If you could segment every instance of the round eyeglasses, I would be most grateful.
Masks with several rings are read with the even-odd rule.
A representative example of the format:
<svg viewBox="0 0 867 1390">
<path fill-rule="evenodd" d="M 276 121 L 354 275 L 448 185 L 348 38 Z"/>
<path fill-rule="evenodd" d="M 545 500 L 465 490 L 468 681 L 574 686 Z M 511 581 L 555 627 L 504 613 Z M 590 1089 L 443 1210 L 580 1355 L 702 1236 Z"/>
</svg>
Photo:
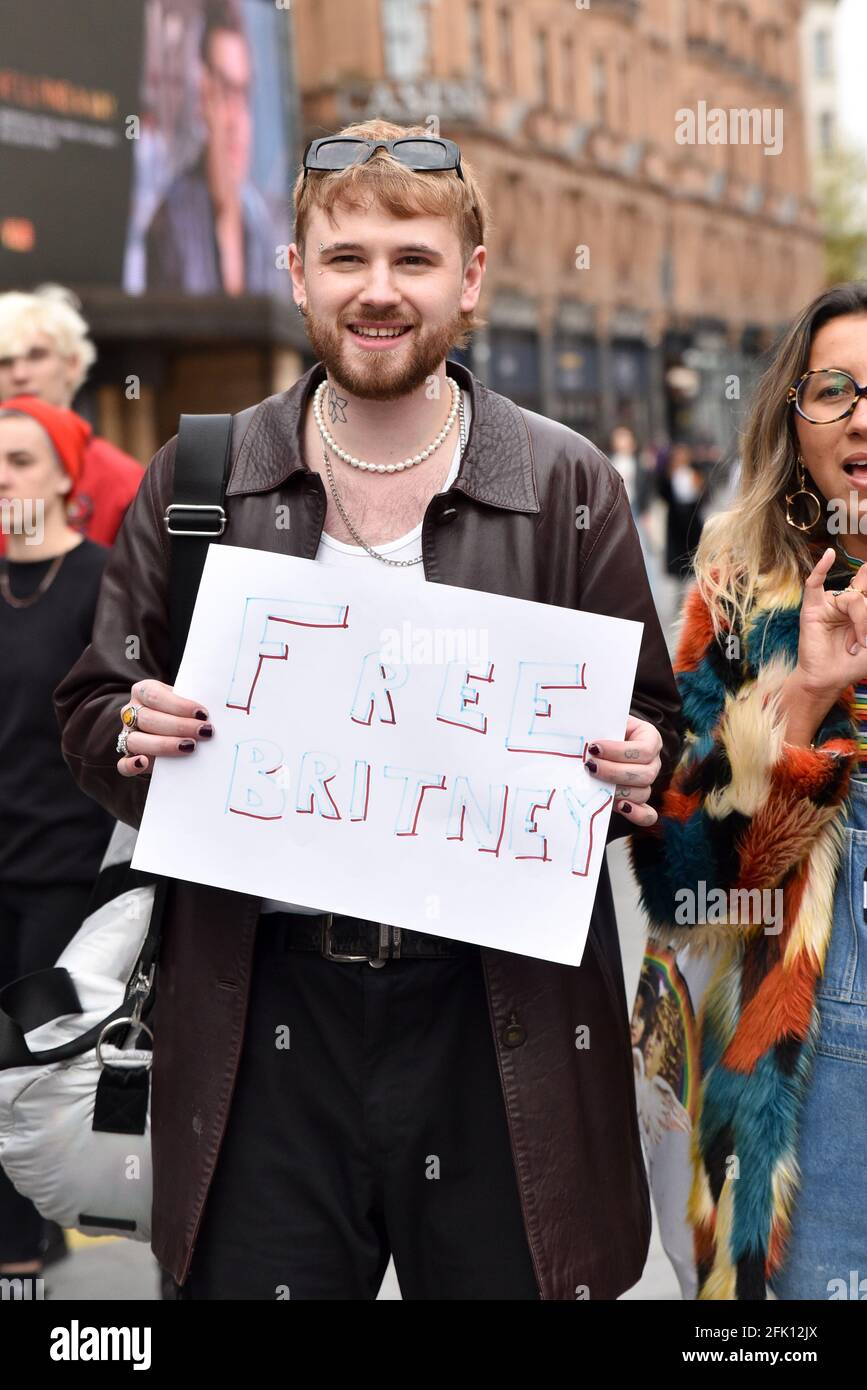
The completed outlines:
<svg viewBox="0 0 867 1390">
<path fill-rule="evenodd" d="M 830 423 L 846 418 L 854 412 L 860 398 L 867 397 L 867 385 L 860 386 L 850 374 L 840 369 L 820 369 L 806 372 L 795 385 L 790 387 L 787 394 L 787 401 L 795 406 L 797 413 L 808 422 L 817 424 Z"/>
</svg>

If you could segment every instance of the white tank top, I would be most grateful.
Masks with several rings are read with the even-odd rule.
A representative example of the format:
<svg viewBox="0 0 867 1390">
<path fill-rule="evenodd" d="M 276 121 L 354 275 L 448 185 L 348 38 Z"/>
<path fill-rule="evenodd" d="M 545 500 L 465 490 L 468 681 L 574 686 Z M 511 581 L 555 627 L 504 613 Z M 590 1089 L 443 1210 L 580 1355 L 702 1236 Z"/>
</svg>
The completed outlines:
<svg viewBox="0 0 867 1390">
<path fill-rule="evenodd" d="M 316 556 L 316 561 L 333 566 L 353 567 L 359 565 L 375 566 L 396 576 L 402 576 L 402 582 L 426 582 L 423 563 L 401 566 L 385 565 L 370 555 L 362 546 L 348 544 L 322 532 Z M 392 560 L 410 560 L 422 555 L 422 522 L 398 539 L 372 547 Z M 310 915 L 317 915 L 326 910 L 312 908 L 276 900 L 262 899 L 261 913 L 294 912 Z M 458 438 L 449 472 L 441 491 L 446 492 L 458 474 L 460 463 L 460 441 Z M 465 420 L 468 428 L 471 416 L 470 393 L 463 391 Z"/>
</svg>

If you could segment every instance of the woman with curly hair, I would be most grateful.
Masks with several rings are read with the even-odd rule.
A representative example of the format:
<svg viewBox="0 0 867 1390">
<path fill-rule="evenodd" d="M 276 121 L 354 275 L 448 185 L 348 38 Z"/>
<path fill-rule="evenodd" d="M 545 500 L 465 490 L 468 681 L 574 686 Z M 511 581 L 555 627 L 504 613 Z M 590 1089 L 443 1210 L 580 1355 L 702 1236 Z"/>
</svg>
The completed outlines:
<svg viewBox="0 0 867 1390">
<path fill-rule="evenodd" d="M 688 1214 L 693 1230 L 699 1299 L 763 1299 L 769 1286 L 779 1299 L 848 1298 L 852 1272 L 867 1267 L 867 520 L 867 283 L 833 287 L 806 308 L 779 344 L 755 394 L 744 442 L 740 489 L 732 509 L 708 522 L 694 561 L 695 580 L 685 599 L 675 665 L 687 728 L 682 756 L 656 825 L 631 837 L 631 852 L 653 941 L 719 955 L 701 1017 L 701 1090 L 694 1134 Z M 744 901 L 758 903 L 781 894 L 783 911 L 766 920 L 734 909 L 684 913 L 684 903 Z"/>
</svg>

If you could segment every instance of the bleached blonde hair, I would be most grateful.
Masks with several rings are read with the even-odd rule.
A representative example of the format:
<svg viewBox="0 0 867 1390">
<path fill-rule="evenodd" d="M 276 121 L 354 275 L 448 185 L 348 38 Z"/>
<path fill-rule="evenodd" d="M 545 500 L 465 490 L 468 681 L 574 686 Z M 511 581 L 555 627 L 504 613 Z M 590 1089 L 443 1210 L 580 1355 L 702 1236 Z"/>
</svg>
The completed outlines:
<svg viewBox="0 0 867 1390">
<path fill-rule="evenodd" d="M 28 350 L 35 334 L 43 334 L 51 340 L 57 352 L 64 358 L 78 358 L 79 368 L 73 386 L 74 393 L 80 388 L 97 356 L 97 351 L 89 335 L 89 328 L 82 314 L 80 301 L 72 291 L 58 284 L 44 283 L 31 292 L 11 291 L 0 294 L 0 356 L 17 355 Z"/>
</svg>

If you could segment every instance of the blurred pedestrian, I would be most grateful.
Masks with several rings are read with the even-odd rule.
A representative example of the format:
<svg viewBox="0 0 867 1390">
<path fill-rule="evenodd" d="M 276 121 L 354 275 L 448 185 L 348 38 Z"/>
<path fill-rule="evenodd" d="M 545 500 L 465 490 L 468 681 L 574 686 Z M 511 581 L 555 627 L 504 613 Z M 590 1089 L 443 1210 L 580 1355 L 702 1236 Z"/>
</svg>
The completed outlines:
<svg viewBox="0 0 867 1390">
<path fill-rule="evenodd" d="M 706 485 L 701 470 L 694 464 L 691 447 L 685 443 L 675 443 L 670 450 L 658 476 L 657 484 L 660 495 L 667 506 L 666 545 L 665 561 L 667 573 L 678 580 L 684 580 L 690 572 L 691 560 L 700 539 L 704 521 L 704 508 Z"/>
<path fill-rule="evenodd" d="M 31 293 L 12 291 L 0 295 L 0 399 L 12 396 L 33 396 L 53 406 L 69 409 L 97 355 L 76 297 L 62 286 L 46 284 Z M 139 462 L 106 440 L 94 435 L 88 425 L 83 468 L 65 524 L 102 545 L 112 545 L 127 509 L 139 487 L 144 471 Z M 0 532 L 0 556 L 5 552 L 5 537 Z"/>
<path fill-rule="evenodd" d="M 639 461 L 635 437 L 629 426 L 617 426 L 612 432 L 609 459 L 623 479 L 633 516 L 637 520 L 638 513 L 637 509 L 639 478 Z"/>
<path fill-rule="evenodd" d="M 52 698 L 54 689 L 89 643 L 100 580 L 109 549 L 80 535 L 67 521 L 67 510 L 83 468 L 90 427 L 74 413 L 29 396 L 0 401 L 0 525 L 8 526 L 6 559 L 0 560 L 0 858 L 0 988 L 23 976 L 53 965 L 83 920 L 89 895 L 114 824 L 112 816 L 79 789 L 63 757 Z M 33 1204 L 18 1193 L 0 1169 L 0 1275 L 40 1273 L 45 1251 L 44 1223 Z M 30 535 L 8 523 L 22 505 L 37 511 L 41 525 Z"/>
<path fill-rule="evenodd" d="M 653 474 L 649 472 L 642 460 L 633 431 L 628 426 L 622 425 L 612 430 L 611 441 L 610 462 L 621 475 L 639 538 L 649 580 L 653 588 L 655 574 L 649 530 L 651 500 L 655 493 Z"/>
</svg>

